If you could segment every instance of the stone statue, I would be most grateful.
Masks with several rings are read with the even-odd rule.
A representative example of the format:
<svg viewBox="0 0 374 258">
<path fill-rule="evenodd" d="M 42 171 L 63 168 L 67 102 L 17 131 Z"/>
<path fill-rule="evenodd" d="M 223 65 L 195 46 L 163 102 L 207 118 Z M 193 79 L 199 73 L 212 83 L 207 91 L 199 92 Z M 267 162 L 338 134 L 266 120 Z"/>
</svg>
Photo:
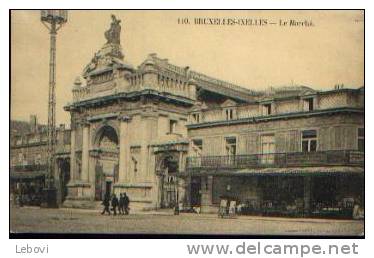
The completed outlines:
<svg viewBox="0 0 374 258">
<path fill-rule="evenodd" d="M 108 29 L 105 33 L 105 37 L 107 40 L 107 44 L 120 44 L 120 38 L 121 28 L 120 24 L 121 20 L 117 19 L 113 14 L 111 15 L 112 21 L 109 30 Z"/>
</svg>

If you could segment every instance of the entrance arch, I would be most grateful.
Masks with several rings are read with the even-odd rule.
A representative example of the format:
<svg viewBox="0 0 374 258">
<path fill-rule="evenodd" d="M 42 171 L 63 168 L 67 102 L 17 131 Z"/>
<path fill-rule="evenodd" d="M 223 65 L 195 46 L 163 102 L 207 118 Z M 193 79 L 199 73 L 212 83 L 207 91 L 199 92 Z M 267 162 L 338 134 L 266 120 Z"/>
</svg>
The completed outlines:
<svg viewBox="0 0 374 258">
<path fill-rule="evenodd" d="M 160 188 L 159 187 L 160 205 L 161 208 L 171 208 L 175 206 L 178 200 L 178 191 L 177 193 L 178 182 L 177 173 L 179 169 L 178 160 L 178 156 L 168 153 L 163 155 L 159 162 L 157 166 L 157 172 L 159 176 Z"/>
<path fill-rule="evenodd" d="M 95 158 L 95 200 L 102 200 L 106 194 L 112 194 L 113 184 L 118 181 L 119 171 L 119 136 L 116 128 L 108 124 L 104 124 L 96 130 L 93 140 L 93 152 L 92 154 Z"/>
</svg>

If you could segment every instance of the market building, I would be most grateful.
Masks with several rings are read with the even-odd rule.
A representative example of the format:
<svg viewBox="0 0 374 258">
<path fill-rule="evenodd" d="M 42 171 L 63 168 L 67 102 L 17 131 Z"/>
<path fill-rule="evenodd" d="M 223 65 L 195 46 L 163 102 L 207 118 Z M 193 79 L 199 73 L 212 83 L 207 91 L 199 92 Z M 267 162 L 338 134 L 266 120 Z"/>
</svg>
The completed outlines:
<svg viewBox="0 0 374 258">
<path fill-rule="evenodd" d="M 210 107 L 204 103 L 196 105 L 190 115 L 188 127 L 188 134 L 192 147 L 187 161 L 185 174 L 190 179 L 191 204 L 201 206 L 202 212 L 216 212 L 222 197 L 236 200 L 240 205 L 241 212 L 249 214 L 290 215 L 343 215 L 351 214 L 353 205 L 359 203 L 362 208 L 364 201 L 364 89 L 346 89 L 341 85 L 337 85 L 333 90 L 320 92 L 304 86 L 272 88 L 265 92 L 251 103 L 240 104 L 230 99 Z"/>
<path fill-rule="evenodd" d="M 217 212 L 221 197 L 235 200 L 243 213 L 310 215 L 317 211 L 340 211 L 358 202 L 364 206 L 364 88 L 349 89 L 340 85 L 329 91 L 317 91 L 309 87 L 295 85 L 256 91 L 204 75 L 189 68 L 176 66 L 152 53 L 136 68 L 127 62 L 120 43 L 121 21 L 112 16 L 111 26 L 104 34 L 107 41 L 93 57 L 73 84 L 73 100 L 64 107 L 71 115 L 70 129 L 61 131 L 57 145 L 55 182 L 59 189 L 61 206 L 96 208 L 106 194 L 126 192 L 130 196 L 132 209 L 153 209 L 173 207 L 177 204 L 186 211 L 198 206 L 202 212 Z M 20 149 L 25 153 L 33 147 L 30 141 L 19 146 L 16 139 L 11 145 L 11 158 L 16 159 Z M 36 148 L 43 150 L 45 143 Z"/>
</svg>

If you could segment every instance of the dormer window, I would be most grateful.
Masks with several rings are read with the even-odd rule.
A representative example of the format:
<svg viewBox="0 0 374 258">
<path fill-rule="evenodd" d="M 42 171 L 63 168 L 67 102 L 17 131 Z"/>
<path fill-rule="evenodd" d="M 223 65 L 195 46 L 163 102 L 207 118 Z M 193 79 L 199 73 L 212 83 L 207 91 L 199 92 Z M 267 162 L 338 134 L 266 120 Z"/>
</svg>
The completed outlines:
<svg viewBox="0 0 374 258">
<path fill-rule="evenodd" d="M 271 115 L 272 113 L 271 103 L 266 103 L 268 104 L 263 104 L 262 107 L 263 111 L 263 115 Z"/>
<path fill-rule="evenodd" d="M 201 114 L 199 113 L 195 113 L 193 114 L 192 115 L 192 122 L 195 123 L 200 123 Z"/>
<path fill-rule="evenodd" d="M 226 120 L 230 120 L 234 119 L 234 110 L 232 108 L 229 108 L 225 109 L 225 116 Z"/>
<path fill-rule="evenodd" d="M 236 111 L 237 103 L 231 99 L 227 99 L 221 104 L 222 112 L 222 118 L 227 121 L 230 120 L 236 119 L 237 113 L 236 115 Z"/>
<path fill-rule="evenodd" d="M 305 98 L 304 101 L 304 111 L 313 111 L 314 109 L 314 98 L 312 97 L 308 98 Z"/>
</svg>

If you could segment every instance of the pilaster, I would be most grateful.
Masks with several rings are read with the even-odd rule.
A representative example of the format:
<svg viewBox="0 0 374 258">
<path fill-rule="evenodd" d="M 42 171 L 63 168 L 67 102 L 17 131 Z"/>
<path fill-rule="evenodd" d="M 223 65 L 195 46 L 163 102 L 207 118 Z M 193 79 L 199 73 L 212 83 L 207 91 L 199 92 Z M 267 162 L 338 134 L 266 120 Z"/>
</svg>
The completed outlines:
<svg viewBox="0 0 374 258">
<path fill-rule="evenodd" d="M 82 167 L 81 180 L 84 182 L 89 182 L 89 125 L 88 123 L 84 123 L 83 125 L 82 144 Z"/>
<path fill-rule="evenodd" d="M 75 145 L 76 139 L 75 132 L 75 128 L 72 128 L 71 131 L 71 142 L 70 163 L 70 181 L 74 181 L 76 178 L 76 167 L 75 150 Z"/>
<path fill-rule="evenodd" d="M 129 181 L 129 176 L 128 165 L 130 161 L 130 153 L 129 132 L 129 124 L 131 120 L 131 118 L 127 116 L 121 116 L 117 119 L 120 121 L 120 132 L 119 149 L 120 147 L 119 156 L 119 183 L 124 183 Z"/>
</svg>

